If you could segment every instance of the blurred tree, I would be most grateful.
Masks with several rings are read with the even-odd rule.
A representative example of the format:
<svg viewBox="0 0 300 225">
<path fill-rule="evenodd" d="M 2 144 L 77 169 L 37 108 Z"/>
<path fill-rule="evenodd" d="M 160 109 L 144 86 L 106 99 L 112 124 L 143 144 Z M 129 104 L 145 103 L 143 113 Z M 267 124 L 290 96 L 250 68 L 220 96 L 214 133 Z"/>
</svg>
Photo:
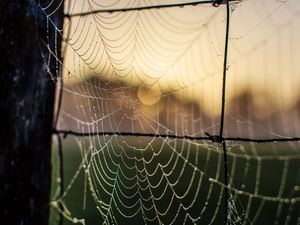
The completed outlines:
<svg viewBox="0 0 300 225">
<path fill-rule="evenodd" d="M 48 224 L 51 175 L 51 140 L 56 78 L 50 80 L 50 76 L 47 72 L 47 65 L 45 61 L 50 57 L 49 67 L 52 74 L 56 74 L 56 60 L 50 54 L 46 44 L 48 39 L 50 48 L 54 51 L 55 37 L 55 29 L 50 24 L 47 33 L 47 18 L 39 4 L 45 5 L 52 2 L 47 11 L 59 6 L 58 10 L 50 17 L 60 29 L 63 19 L 63 5 L 60 0 L 40 0 L 0 0 L 0 6 L 0 94 L 0 212 L 1 224 L 12 224 L 32 225 L 37 224 L 41 225 Z M 60 49 L 60 38 L 57 34 L 57 49 Z"/>
</svg>

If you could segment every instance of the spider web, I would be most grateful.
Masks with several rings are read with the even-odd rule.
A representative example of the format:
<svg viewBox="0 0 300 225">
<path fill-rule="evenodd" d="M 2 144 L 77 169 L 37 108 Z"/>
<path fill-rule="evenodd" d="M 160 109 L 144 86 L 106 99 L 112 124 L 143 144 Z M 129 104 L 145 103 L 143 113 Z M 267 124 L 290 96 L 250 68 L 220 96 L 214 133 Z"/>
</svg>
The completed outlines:
<svg viewBox="0 0 300 225">
<path fill-rule="evenodd" d="M 59 186 L 53 196 L 52 206 L 66 219 L 74 223 L 93 224 L 300 224 L 299 203 L 300 198 L 299 139 L 299 65 L 296 61 L 300 53 L 299 36 L 299 7 L 295 1 L 254 1 L 230 2 L 228 11 L 225 4 L 213 8 L 211 2 L 163 1 L 101 1 L 86 0 L 77 2 L 65 1 L 66 17 L 63 30 L 57 29 L 56 35 L 61 35 L 64 41 L 64 63 L 59 62 L 64 75 L 59 81 L 60 93 L 58 108 L 59 114 L 55 131 L 60 146 L 63 136 L 74 136 L 79 148 L 81 159 L 74 174 L 65 187 Z M 68 197 L 82 173 L 84 174 L 84 190 L 82 208 L 87 207 L 87 196 L 92 196 L 98 215 L 98 221 L 86 221 L 69 210 Z M 64 4 L 54 1 L 47 6 L 40 6 L 47 16 L 47 26 L 55 26 L 55 22 L 51 19 L 53 4 Z M 224 38 L 230 48 L 224 50 Z"/>
</svg>

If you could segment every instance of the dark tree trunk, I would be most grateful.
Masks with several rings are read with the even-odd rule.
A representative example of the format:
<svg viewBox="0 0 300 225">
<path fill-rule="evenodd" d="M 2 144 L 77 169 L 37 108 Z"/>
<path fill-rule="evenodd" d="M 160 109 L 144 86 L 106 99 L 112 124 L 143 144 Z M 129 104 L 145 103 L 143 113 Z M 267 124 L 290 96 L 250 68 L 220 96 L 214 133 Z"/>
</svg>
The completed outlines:
<svg viewBox="0 0 300 225">
<path fill-rule="evenodd" d="M 45 5 L 47 1 L 29 0 L 0 0 L 0 7 L 0 212 L 1 224 L 40 225 L 48 224 L 51 178 L 51 140 L 56 78 L 56 60 L 52 55 L 49 62 L 48 60 L 49 54 L 46 43 L 55 52 L 55 33 L 52 25 L 49 21 L 49 29 L 47 34 L 47 20 L 46 15 L 38 4 Z M 62 25 L 63 15 L 63 4 L 59 5 L 60 0 L 54 0 L 53 5 L 46 10 L 52 10 L 58 6 L 58 10 L 50 17 L 59 29 Z M 57 51 L 60 51 L 60 35 L 57 35 Z M 55 76 L 53 80 L 47 72 L 48 62 L 51 73 Z"/>
</svg>

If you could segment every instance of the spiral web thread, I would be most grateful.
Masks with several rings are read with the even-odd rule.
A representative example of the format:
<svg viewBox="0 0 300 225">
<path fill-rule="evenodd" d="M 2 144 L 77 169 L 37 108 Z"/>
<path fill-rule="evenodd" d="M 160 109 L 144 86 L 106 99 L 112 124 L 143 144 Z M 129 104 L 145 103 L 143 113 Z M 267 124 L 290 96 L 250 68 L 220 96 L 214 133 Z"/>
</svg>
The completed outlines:
<svg viewBox="0 0 300 225">
<path fill-rule="evenodd" d="M 150 224 L 300 224 L 299 205 L 300 195 L 299 142 L 299 109 L 297 87 L 300 68 L 296 61 L 300 53 L 297 42 L 299 21 L 299 9 L 295 1 L 231 1 L 214 8 L 212 2 L 160 1 L 101 1 L 85 0 L 80 2 L 70 1 L 65 3 L 66 17 L 63 30 L 56 29 L 56 35 L 61 35 L 64 41 L 64 63 L 57 61 L 63 72 L 58 81 L 61 95 L 56 126 L 54 130 L 60 144 L 63 136 L 74 136 L 78 144 L 82 160 L 70 182 L 53 196 L 52 206 L 67 219 L 74 223 L 88 223 L 83 219 L 78 219 L 68 209 L 67 196 L 74 187 L 79 174 L 83 172 L 85 177 L 84 206 L 86 195 L 92 195 L 99 214 L 99 224 Z M 61 2 L 52 1 L 48 6 L 39 6 L 47 16 L 47 26 L 56 26 L 51 17 L 55 12 L 53 4 L 65 4 Z M 54 58 L 59 53 L 48 48 Z"/>
</svg>

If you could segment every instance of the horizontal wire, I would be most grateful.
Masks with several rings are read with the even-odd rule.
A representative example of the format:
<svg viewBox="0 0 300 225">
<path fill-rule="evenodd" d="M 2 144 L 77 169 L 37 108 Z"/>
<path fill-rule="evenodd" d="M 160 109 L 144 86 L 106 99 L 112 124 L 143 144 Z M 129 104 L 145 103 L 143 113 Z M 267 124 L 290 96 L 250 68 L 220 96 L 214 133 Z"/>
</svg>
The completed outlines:
<svg viewBox="0 0 300 225">
<path fill-rule="evenodd" d="M 123 12 L 141 10 L 145 10 L 154 9 L 165 8 L 180 7 L 187 6 L 191 5 L 194 6 L 201 4 L 212 4 L 216 2 L 216 0 L 206 0 L 202 1 L 197 1 L 181 3 L 166 4 L 154 5 L 144 6 L 140 6 L 128 8 L 124 8 L 108 9 L 101 9 L 87 12 L 75 13 L 70 14 L 68 13 L 65 14 L 66 17 L 72 17 L 87 16 L 92 14 L 103 13 Z M 239 2 L 239 0 L 229 0 L 229 2 Z"/>
<path fill-rule="evenodd" d="M 223 137 L 216 135 L 209 135 L 211 134 L 205 132 L 206 136 L 196 136 L 184 135 L 168 134 L 150 133 L 128 132 L 92 132 L 84 133 L 71 130 L 63 130 L 55 129 L 54 127 L 53 132 L 55 134 L 61 134 L 65 137 L 69 135 L 81 137 L 98 136 L 126 136 L 145 137 L 149 137 L 168 138 L 172 139 L 193 140 L 207 140 L 218 143 L 222 143 L 224 141 L 235 141 L 244 142 L 261 143 L 284 142 L 285 142 L 296 141 L 294 142 L 300 141 L 300 137 L 275 138 L 257 139 L 253 138 L 233 137 Z"/>
<path fill-rule="evenodd" d="M 180 135 L 151 133 L 147 133 L 129 132 L 96 132 L 84 133 L 78 132 L 71 130 L 61 130 L 53 129 L 53 133 L 57 134 L 61 134 L 65 137 L 69 135 L 85 137 L 92 136 L 99 136 L 103 135 L 114 136 L 126 136 L 145 137 L 153 137 L 164 138 L 179 139 L 198 140 L 211 140 L 211 137 L 207 136 L 196 136 Z"/>
</svg>

